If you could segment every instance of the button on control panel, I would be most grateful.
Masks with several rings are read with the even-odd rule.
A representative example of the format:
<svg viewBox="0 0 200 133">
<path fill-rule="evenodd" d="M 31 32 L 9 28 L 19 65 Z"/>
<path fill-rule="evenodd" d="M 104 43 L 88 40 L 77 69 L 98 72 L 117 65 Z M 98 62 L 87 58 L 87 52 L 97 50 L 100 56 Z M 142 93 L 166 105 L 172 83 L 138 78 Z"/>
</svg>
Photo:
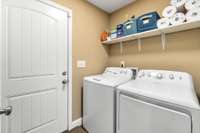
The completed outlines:
<svg viewBox="0 0 200 133">
<path fill-rule="evenodd" d="M 145 77 L 145 72 L 142 72 L 138 74 L 139 79 L 140 78 Z"/>
</svg>

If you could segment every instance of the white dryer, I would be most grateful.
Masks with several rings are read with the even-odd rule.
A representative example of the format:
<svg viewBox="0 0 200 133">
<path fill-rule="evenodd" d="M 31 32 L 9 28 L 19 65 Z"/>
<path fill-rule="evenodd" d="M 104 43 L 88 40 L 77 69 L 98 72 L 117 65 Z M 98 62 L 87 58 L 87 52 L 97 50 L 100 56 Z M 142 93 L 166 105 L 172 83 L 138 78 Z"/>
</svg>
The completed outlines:
<svg viewBox="0 0 200 133">
<path fill-rule="evenodd" d="M 156 70 L 141 70 L 138 74 L 137 78 L 122 85 L 118 87 L 117 96 L 117 133 L 173 133 L 200 133 L 200 108 L 198 100 L 194 90 L 192 78 L 188 73 L 168 71 Z"/>
<path fill-rule="evenodd" d="M 83 127 L 90 133 L 115 133 L 116 125 L 116 116 L 115 112 L 116 104 L 116 91 L 115 87 L 124 83 L 132 79 L 135 72 L 136 74 L 137 70 L 137 69 L 133 70 L 124 68 L 110 67 L 108 68 L 107 68 L 103 74 L 99 75 L 92 76 L 86 77 L 84 78 L 83 99 Z"/>
</svg>

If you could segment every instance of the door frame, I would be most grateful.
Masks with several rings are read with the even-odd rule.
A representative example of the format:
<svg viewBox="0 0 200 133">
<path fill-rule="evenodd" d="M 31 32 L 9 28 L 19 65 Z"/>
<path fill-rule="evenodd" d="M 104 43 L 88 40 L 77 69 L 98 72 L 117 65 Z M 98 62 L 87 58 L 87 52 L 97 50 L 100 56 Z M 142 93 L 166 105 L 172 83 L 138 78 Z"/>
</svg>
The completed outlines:
<svg viewBox="0 0 200 133">
<path fill-rule="evenodd" d="M 68 121 L 67 129 L 70 130 L 73 128 L 72 125 L 72 10 L 58 4 L 57 3 L 50 0 L 35 0 L 37 1 L 53 7 L 63 11 L 67 13 L 68 21 L 68 52 L 67 50 L 68 58 L 68 67 L 68 81 L 69 79 L 68 86 L 68 94 L 66 99 L 67 101 L 67 123 Z M 3 19 L 2 12 L 2 0 L 0 0 L 0 107 L 2 107 L 2 96 L 1 98 L 2 92 L 2 84 L 3 76 L 2 78 L 3 72 L 2 68 L 3 64 L 3 52 L 2 48 L 3 44 L 3 33 L 2 28 L 3 30 L 2 23 Z M 1 133 L 2 126 L 1 119 L 0 120 L 0 133 Z"/>
</svg>

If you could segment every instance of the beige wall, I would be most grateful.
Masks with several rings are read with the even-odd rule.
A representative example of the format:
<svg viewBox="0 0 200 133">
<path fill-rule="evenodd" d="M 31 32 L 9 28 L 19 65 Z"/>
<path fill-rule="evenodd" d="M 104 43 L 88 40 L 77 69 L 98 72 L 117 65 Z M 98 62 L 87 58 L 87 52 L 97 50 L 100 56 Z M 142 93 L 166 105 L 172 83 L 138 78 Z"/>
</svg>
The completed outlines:
<svg viewBox="0 0 200 133">
<path fill-rule="evenodd" d="M 167 35 L 167 50 L 162 52 L 160 37 L 153 37 L 145 39 L 142 39 L 142 52 L 138 54 L 137 47 L 137 42 L 135 41 L 128 42 L 124 44 L 124 48 L 123 55 L 120 55 L 120 50 L 119 45 L 114 45 L 110 46 L 110 50 L 102 46 L 99 40 L 99 35 L 104 29 L 111 28 L 115 27 L 116 24 L 123 22 L 128 18 L 129 18 L 133 15 L 137 16 L 151 11 L 157 11 L 161 13 L 163 9 L 169 2 L 169 0 L 138 0 L 134 3 L 113 13 L 110 16 L 101 10 L 83 0 L 55 0 L 60 4 L 72 9 L 73 13 L 73 120 L 78 119 L 81 115 L 81 108 L 82 81 L 83 77 L 87 75 L 94 74 L 102 72 L 107 65 L 114 66 L 119 66 L 120 61 L 125 61 L 127 66 L 137 66 L 141 68 L 145 68 L 162 69 L 184 71 L 191 73 L 193 75 L 195 82 L 195 86 L 199 94 L 200 94 L 200 73 L 200 29 L 199 29 Z M 87 61 L 87 67 L 83 69 L 76 68 L 76 61 L 80 59 L 81 61 L 82 59 Z"/>
<path fill-rule="evenodd" d="M 150 0 L 135 0 L 137 1 L 111 14 L 110 18 L 110 22 L 111 28 L 115 27 L 116 25 L 125 21 L 130 18 L 134 15 L 137 16 L 147 13 L 151 11 L 156 11 L 160 13 L 161 13 L 164 8 L 164 6 L 165 8 L 167 4 L 168 5 L 170 0 L 152 0 L 154 1 Z"/>
<path fill-rule="evenodd" d="M 145 39 L 142 39 L 142 52 L 138 54 L 137 42 L 135 41 L 128 42 L 124 44 L 124 52 L 122 56 L 120 54 L 120 50 L 119 45 L 112 45 L 110 48 L 110 55 L 109 62 L 110 66 L 119 66 L 120 61 L 125 61 L 127 66 L 137 66 L 140 68 L 164 69 L 171 70 L 184 71 L 188 72 L 192 74 L 195 82 L 195 88 L 200 96 L 200 29 L 195 29 L 197 30 L 193 30 L 171 34 L 166 36 L 167 40 L 167 51 L 162 51 L 161 45 L 161 41 L 159 36 Z M 133 15 L 137 15 L 135 16 L 141 15 L 147 12 L 153 11 L 157 10 L 160 14 L 163 9 L 169 2 L 169 0 L 137 0 L 136 2 L 112 14 L 111 17 L 110 24 L 112 28 L 117 24 L 123 22 L 127 17 L 131 17 Z"/>
<path fill-rule="evenodd" d="M 85 76 L 102 72 L 108 64 L 108 56 L 106 48 L 101 45 L 99 37 L 100 33 L 104 30 L 108 28 L 109 28 L 109 15 L 88 3 L 84 0 L 57 0 L 58 3 L 72 9 L 73 13 L 73 120 L 75 120 L 81 117 L 81 110 L 82 100 L 81 102 L 82 96 L 82 85 L 83 77 Z M 86 60 L 87 67 L 82 69 L 76 67 L 76 61 L 78 60 Z"/>
</svg>

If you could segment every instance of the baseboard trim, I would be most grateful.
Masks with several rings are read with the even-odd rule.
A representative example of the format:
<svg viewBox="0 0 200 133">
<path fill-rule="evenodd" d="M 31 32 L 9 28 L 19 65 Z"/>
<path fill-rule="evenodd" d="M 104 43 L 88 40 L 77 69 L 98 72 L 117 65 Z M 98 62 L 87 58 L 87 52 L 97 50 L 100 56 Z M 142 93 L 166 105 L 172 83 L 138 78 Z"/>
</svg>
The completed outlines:
<svg viewBox="0 0 200 133">
<path fill-rule="evenodd" d="M 73 129 L 77 127 L 82 126 L 82 118 L 80 118 L 72 122 L 71 130 L 72 129 Z"/>
</svg>

